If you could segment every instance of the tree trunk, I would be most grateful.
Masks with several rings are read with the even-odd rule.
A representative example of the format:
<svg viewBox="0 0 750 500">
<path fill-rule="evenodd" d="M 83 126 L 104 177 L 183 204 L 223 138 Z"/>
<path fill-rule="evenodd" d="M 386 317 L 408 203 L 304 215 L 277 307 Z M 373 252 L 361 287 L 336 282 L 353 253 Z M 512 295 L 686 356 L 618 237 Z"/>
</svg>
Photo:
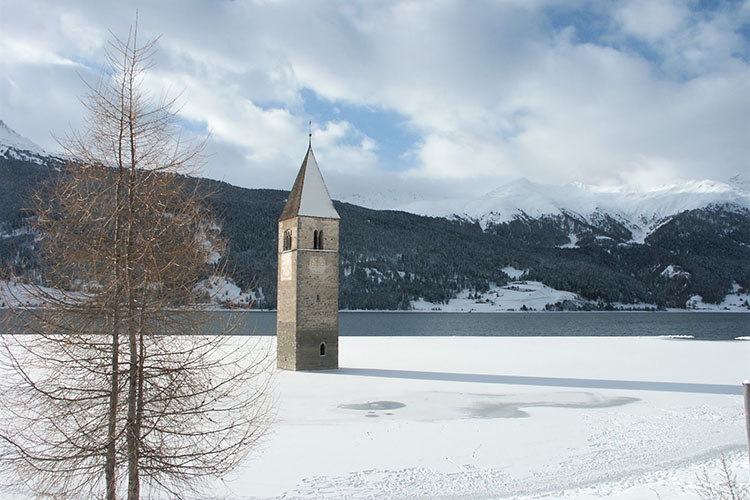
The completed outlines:
<svg viewBox="0 0 750 500">
<path fill-rule="evenodd" d="M 108 417 L 108 430 L 105 465 L 106 500 L 116 500 L 116 471 L 117 467 L 116 454 L 117 421 L 120 391 L 119 386 L 119 343 L 121 315 L 122 269 L 122 186 L 124 179 L 124 173 L 122 151 L 124 127 L 123 118 L 121 114 L 118 141 L 118 170 L 115 193 L 114 209 L 115 213 L 115 229 L 114 244 L 115 248 L 114 271 L 115 276 L 114 295 L 112 299 L 113 317 L 111 353 L 111 371 Z"/>
<path fill-rule="evenodd" d="M 126 293 L 128 297 L 128 314 L 129 318 L 128 331 L 130 361 L 129 376 L 127 422 L 128 486 L 128 500 L 138 500 L 140 495 L 139 472 L 139 429 L 137 423 L 137 390 L 140 383 L 137 317 L 138 306 L 136 302 L 137 286 L 134 274 L 135 260 L 135 231 L 134 224 L 136 219 L 135 194 L 138 186 L 137 181 L 138 174 L 134 110 L 133 109 L 133 99 L 134 77 L 131 65 L 126 76 L 130 81 L 127 86 L 129 91 L 127 118 L 130 151 L 129 166 L 129 186 L 127 215 L 128 221 L 126 260 L 127 265 L 126 272 Z"/>
</svg>

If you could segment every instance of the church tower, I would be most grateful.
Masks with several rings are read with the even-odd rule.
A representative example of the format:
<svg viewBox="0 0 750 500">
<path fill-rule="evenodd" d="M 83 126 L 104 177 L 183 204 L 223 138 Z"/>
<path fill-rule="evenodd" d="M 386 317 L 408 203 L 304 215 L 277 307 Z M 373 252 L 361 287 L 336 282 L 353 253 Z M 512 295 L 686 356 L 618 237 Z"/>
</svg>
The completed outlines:
<svg viewBox="0 0 750 500">
<path fill-rule="evenodd" d="M 313 370 L 338 369 L 339 215 L 335 209 L 310 146 L 306 154 L 278 223 L 277 350 L 277 367 L 288 370 Z"/>
</svg>

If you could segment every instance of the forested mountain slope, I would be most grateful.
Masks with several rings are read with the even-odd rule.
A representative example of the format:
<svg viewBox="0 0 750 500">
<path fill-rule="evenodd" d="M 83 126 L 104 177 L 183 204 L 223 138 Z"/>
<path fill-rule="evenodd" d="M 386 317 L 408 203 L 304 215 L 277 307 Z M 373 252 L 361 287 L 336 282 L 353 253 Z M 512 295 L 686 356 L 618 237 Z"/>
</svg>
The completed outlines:
<svg viewBox="0 0 750 500">
<path fill-rule="evenodd" d="M 735 204 L 712 204 L 661 219 L 642 243 L 636 243 L 627 222 L 604 213 L 584 218 L 573 212 L 536 217 L 521 213 L 502 221 L 480 221 L 470 218 L 427 217 L 404 212 L 373 210 L 346 203 L 334 203 L 341 216 L 340 307 L 346 309 L 409 309 L 411 301 L 421 298 L 441 304 L 465 289 L 483 291 L 510 278 L 501 270 L 508 266 L 526 270 L 525 278 L 541 281 L 554 288 L 575 292 L 599 307 L 612 303 L 644 303 L 667 307 L 684 307 L 690 296 L 701 295 L 708 302 L 718 302 L 737 285 L 750 290 L 750 211 Z M 235 282 L 242 287 L 253 286 L 263 294 L 255 307 L 275 308 L 276 284 L 276 222 L 289 193 L 277 190 L 247 189 L 212 180 L 197 179 L 211 194 L 209 199 L 229 244 L 224 260 Z M 33 276 L 39 264 L 33 236 L 25 228 L 30 196 L 53 171 L 58 158 L 0 154 L 0 258 L 5 274 Z"/>
</svg>

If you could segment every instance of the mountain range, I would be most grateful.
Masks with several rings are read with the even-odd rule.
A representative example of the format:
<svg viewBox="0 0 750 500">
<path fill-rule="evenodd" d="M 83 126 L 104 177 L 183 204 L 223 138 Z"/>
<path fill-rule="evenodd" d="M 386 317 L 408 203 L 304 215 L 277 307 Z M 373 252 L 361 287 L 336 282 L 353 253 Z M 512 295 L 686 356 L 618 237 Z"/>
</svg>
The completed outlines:
<svg viewBox="0 0 750 500">
<path fill-rule="evenodd" d="M 625 186 L 603 188 L 579 183 L 552 185 L 533 182 L 523 177 L 501 186 L 476 199 L 464 200 L 399 202 L 394 199 L 359 196 L 352 197 L 368 207 L 393 209 L 394 205 L 405 211 L 422 215 L 465 219 L 478 222 L 484 230 L 494 225 L 506 224 L 517 219 L 539 219 L 553 217 L 568 217 L 593 227 L 599 226 L 602 220 L 618 221 L 631 235 L 630 243 L 641 243 L 662 223 L 679 213 L 711 206 L 722 205 L 740 210 L 750 208 L 750 178 L 739 174 L 724 182 L 707 179 L 699 181 L 692 180 L 647 191 L 638 191 Z M 571 234 L 570 246 L 575 245 L 575 234 Z"/>
<path fill-rule="evenodd" d="M 750 286 L 750 181 L 741 174 L 726 182 L 710 180 L 687 182 L 644 193 L 617 187 L 606 189 L 578 184 L 555 186 L 519 179 L 476 199 L 436 203 L 420 201 L 400 205 L 403 210 L 376 210 L 342 202 L 334 202 L 341 216 L 341 269 L 340 306 L 349 309 L 409 309 L 417 301 L 443 304 L 460 294 L 477 297 L 514 279 L 535 280 L 555 289 L 573 292 L 581 299 L 573 303 L 548 304 L 548 309 L 609 308 L 625 304 L 683 308 L 698 296 L 707 302 L 720 303 L 728 293 L 746 293 Z M 287 191 L 242 188 L 203 178 L 199 183 L 212 193 L 210 199 L 215 213 L 222 221 L 229 248 L 223 258 L 232 270 L 232 281 L 241 288 L 253 286 L 256 307 L 275 307 L 276 274 L 276 221 L 288 195 Z M 25 227 L 24 201 L 63 159 L 50 154 L 0 121 L 0 259 L 13 275 L 33 275 L 40 258 Z"/>
</svg>

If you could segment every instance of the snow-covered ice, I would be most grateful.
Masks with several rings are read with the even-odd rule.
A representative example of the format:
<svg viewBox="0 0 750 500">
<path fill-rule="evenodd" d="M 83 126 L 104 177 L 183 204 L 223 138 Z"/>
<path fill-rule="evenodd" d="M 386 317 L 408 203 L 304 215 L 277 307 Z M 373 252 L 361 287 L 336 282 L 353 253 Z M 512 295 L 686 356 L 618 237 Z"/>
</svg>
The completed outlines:
<svg viewBox="0 0 750 500">
<path fill-rule="evenodd" d="M 213 489 L 217 498 L 338 499 L 415 499 L 540 498 L 698 499 L 696 472 L 716 473 L 719 455 L 724 454 L 741 482 L 749 480 L 741 384 L 750 370 L 750 343 L 615 337 L 563 338 L 395 337 L 344 337 L 340 339 L 340 370 L 324 372 L 278 372 L 278 421 L 271 436 L 243 467 Z"/>
</svg>

